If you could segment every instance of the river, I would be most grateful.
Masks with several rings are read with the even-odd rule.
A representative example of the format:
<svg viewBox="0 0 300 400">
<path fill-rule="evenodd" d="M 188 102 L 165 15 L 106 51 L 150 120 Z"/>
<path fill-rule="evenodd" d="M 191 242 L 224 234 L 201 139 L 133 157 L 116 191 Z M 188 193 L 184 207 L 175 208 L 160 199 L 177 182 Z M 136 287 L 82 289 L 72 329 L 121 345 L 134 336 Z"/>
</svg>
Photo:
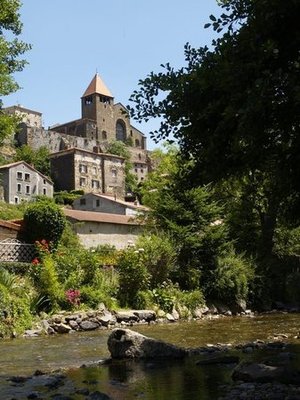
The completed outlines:
<svg viewBox="0 0 300 400">
<path fill-rule="evenodd" d="M 56 393 L 72 393 L 70 398 L 75 400 L 86 398 L 79 392 L 84 388 L 90 392 L 99 391 L 106 393 L 114 399 L 130 400 L 140 398 L 148 400 L 185 399 L 214 399 L 218 392 L 218 385 L 229 382 L 231 371 L 229 367 L 204 367 L 196 366 L 195 359 L 191 358 L 184 361 L 139 362 L 121 361 L 96 365 L 109 356 L 106 343 L 110 331 L 104 330 L 88 332 L 80 332 L 72 334 L 30 338 L 19 338 L 11 340 L 0 340 L 0 399 L 26 400 L 29 394 L 38 393 L 42 399 L 55 398 Z M 289 342 L 294 344 L 299 353 L 299 339 L 295 339 L 300 329 L 300 314 L 269 314 L 253 317 L 229 317 L 171 324 L 142 325 L 132 327 L 132 329 L 151 337 L 163 340 L 184 347 L 195 348 L 208 344 L 243 343 L 257 339 L 272 340 L 278 334 L 286 334 Z M 54 388 L 51 395 L 43 389 L 48 377 L 38 376 L 23 383 L 13 383 L 7 380 L 12 376 L 30 376 L 37 370 L 50 371 L 65 368 L 67 383 L 63 388 Z M 78 368 L 84 364 L 85 368 Z"/>
</svg>

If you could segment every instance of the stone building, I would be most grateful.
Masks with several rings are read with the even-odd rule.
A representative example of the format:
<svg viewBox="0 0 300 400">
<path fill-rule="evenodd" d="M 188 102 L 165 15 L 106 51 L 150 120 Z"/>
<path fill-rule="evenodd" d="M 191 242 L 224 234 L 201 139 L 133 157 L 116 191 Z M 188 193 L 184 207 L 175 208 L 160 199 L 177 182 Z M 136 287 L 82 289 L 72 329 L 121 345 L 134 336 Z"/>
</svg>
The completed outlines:
<svg viewBox="0 0 300 400">
<path fill-rule="evenodd" d="M 99 245 L 109 245 L 114 246 L 118 249 L 122 249 L 127 247 L 129 243 L 136 243 L 137 239 L 144 231 L 144 224 L 140 221 L 132 216 L 113 214 L 66 209 L 64 209 L 64 213 L 73 226 L 73 228 L 84 247 L 88 248 L 95 247 Z"/>
<path fill-rule="evenodd" d="M 116 140 L 124 142 L 128 147 L 131 156 L 132 168 L 131 172 L 136 176 L 139 182 L 145 179 L 150 167 L 150 158 L 147 149 L 146 137 L 143 133 L 131 125 L 128 110 L 120 103 L 114 103 L 114 98 L 110 91 L 97 73 L 88 86 L 81 98 L 81 118 L 73 121 L 53 126 L 48 129 L 43 129 L 42 124 L 41 113 L 26 109 L 19 106 L 15 106 L 6 108 L 8 112 L 22 113 L 22 123 L 20 127 L 20 131 L 15 135 L 15 140 L 18 146 L 26 144 L 32 148 L 37 149 L 43 146 L 47 147 L 51 153 L 56 153 L 60 151 L 72 148 L 78 148 L 98 153 L 102 153 L 106 151 L 108 144 Z"/>
<path fill-rule="evenodd" d="M 117 199 L 111 196 L 107 196 L 100 194 L 92 193 L 88 193 L 73 201 L 73 209 L 77 210 L 88 211 L 95 211 L 97 212 L 133 216 L 143 215 L 149 211 L 147 207 L 140 205 L 135 202 L 128 202 Z"/>
<path fill-rule="evenodd" d="M 97 153 L 76 148 L 71 148 L 50 155 L 50 162 L 52 175 L 55 185 L 56 191 L 65 190 L 69 191 L 74 190 L 82 190 L 87 193 L 89 192 L 96 193 L 106 193 L 120 197 L 124 197 L 125 191 L 125 162 L 124 158 L 106 153 Z"/>
<path fill-rule="evenodd" d="M 1 182 L 3 196 L 1 200 L 11 204 L 18 204 L 23 201 L 27 201 L 31 200 L 38 195 L 44 195 L 49 197 L 53 197 L 53 183 L 49 178 L 43 175 L 24 161 L 17 162 L 0 166 L 0 184 Z"/>
</svg>

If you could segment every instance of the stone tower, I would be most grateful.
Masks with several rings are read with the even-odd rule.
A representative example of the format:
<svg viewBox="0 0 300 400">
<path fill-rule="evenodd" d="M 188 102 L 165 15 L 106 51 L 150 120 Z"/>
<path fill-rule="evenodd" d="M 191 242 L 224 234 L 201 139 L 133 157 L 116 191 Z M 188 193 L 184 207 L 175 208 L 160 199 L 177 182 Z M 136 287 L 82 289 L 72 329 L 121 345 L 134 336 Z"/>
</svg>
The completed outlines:
<svg viewBox="0 0 300 400">
<path fill-rule="evenodd" d="M 101 78 L 97 73 L 93 78 L 81 99 L 82 111 L 82 118 L 96 121 L 97 131 L 97 136 L 99 141 L 107 141 L 120 140 L 125 142 L 127 137 L 127 133 L 130 128 L 128 116 L 122 113 L 116 113 L 116 106 L 114 103 L 114 97 Z"/>
</svg>

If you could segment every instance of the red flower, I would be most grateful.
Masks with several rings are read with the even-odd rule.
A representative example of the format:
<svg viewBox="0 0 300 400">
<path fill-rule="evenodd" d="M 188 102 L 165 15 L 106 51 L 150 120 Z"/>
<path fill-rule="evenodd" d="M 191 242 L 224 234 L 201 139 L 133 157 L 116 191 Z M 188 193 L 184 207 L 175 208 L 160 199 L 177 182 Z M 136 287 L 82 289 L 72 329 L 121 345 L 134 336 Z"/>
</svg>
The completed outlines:
<svg viewBox="0 0 300 400">
<path fill-rule="evenodd" d="M 40 264 L 40 262 L 38 258 L 34 258 L 31 263 L 34 265 L 36 265 Z"/>
</svg>

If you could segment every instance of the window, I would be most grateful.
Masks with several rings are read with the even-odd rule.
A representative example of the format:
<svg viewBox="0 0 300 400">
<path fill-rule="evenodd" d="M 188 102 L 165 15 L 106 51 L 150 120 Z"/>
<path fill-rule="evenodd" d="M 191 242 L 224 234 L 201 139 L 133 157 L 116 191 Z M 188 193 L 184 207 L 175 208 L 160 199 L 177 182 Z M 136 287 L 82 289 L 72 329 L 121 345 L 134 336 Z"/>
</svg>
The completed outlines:
<svg viewBox="0 0 300 400">
<path fill-rule="evenodd" d="M 97 175 L 97 167 L 93 167 L 92 171 L 93 173 L 93 175 Z"/>
<path fill-rule="evenodd" d="M 135 139 L 135 147 L 140 147 L 140 141 L 137 139 Z"/>
<path fill-rule="evenodd" d="M 45 195 L 46 197 L 47 193 L 47 189 L 45 188 L 43 188 L 43 195 Z"/>
<path fill-rule="evenodd" d="M 123 121 L 119 120 L 116 124 L 116 140 L 122 141 L 124 142 L 126 138 L 126 130 L 125 125 Z"/>
<path fill-rule="evenodd" d="M 30 174 L 29 173 L 25 173 L 24 177 L 25 181 L 28 181 L 26 182 L 30 181 Z"/>
<path fill-rule="evenodd" d="M 117 171 L 114 167 L 114 169 L 112 169 L 111 173 L 112 171 L 112 177 L 115 178 L 117 177 Z"/>
<path fill-rule="evenodd" d="M 80 178 L 80 186 L 83 187 L 86 185 L 86 179 L 84 178 Z"/>
<path fill-rule="evenodd" d="M 20 193 L 21 193 L 21 184 L 18 183 L 17 186 L 17 192 Z"/>
<path fill-rule="evenodd" d="M 107 132 L 106 131 L 102 131 L 102 139 L 105 140 L 107 139 Z"/>
<path fill-rule="evenodd" d="M 139 160 L 141 160 L 142 157 L 140 153 L 138 155 Z"/>
<path fill-rule="evenodd" d="M 143 175 L 144 171 L 142 168 L 140 171 Z"/>
<path fill-rule="evenodd" d="M 87 199 L 84 198 L 80 199 L 80 205 L 86 205 L 86 200 Z"/>
<path fill-rule="evenodd" d="M 100 207 L 100 199 L 96 199 L 96 207 Z"/>
<path fill-rule="evenodd" d="M 17 172 L 17 179 L 19 180 L 23 180 L 23 176 L 22 172 Z"/>
<path fill-rule="evenodd" d="M 30 195 L 30 186 L 28 185 L 26 185 L 25 191 L 26 195 Z"/>
<path fill-rule="evenodd" d="M 136 167 L 135 169 L 135 173 L 138 173 L 138 169 Z"/>
<path fill-rule="evenodd" d="M 80 164 L 79 167 L 79 172 L 82 173 L 87 173 L 87 166 L 83 164 Z"/>
<path fill-rule="evenodd" d="M 43 183 L 45 186 L 46 184 L 46 180 L 44 178 Z"/>
<path fill-rule="evenodd" d="M 99 189 L 100 185 L 99 186 L 99 181 L 97 180 L 92 180 L 92 188 L 95 189 Z"/>
<path fill-rule="evenodd" d="M 16 197 L 14 199 L 15 204 L 19 204 L 19 199 L 20 198 Z"/>
<path fill-rule="evenodd" d="M 92 104 L 92 100 L 93 100 L 91 96 L 87 97 L 85 99 L 85 104 L 88 105 Z"/>
</svg>

